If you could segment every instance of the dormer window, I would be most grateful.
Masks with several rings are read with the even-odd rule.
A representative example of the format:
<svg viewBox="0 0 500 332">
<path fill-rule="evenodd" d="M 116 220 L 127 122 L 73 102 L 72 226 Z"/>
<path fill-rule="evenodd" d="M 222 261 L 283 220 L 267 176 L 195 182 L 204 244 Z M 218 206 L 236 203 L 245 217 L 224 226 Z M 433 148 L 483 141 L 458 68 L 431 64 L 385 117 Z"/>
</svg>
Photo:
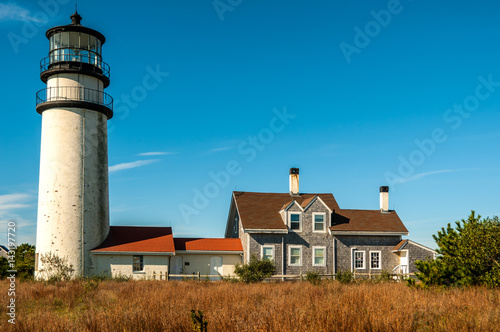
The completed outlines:
<svg viewBox="0 0 500 332">
<path fill-rule="evenodd" d="M 301 213 L 291 212 L 289 214 L 289 225 L 290 229 L 295 231 L 300 232 L 302 227 L 301 228 L 302 224 L 301 222 L 302 217 Z"/>
<path fill-rule="evenodd" d="M 325 232 L 326 220 L 326 213 L 314 213 L 312 214 L 313 218 L 313 232 Z"/>
</svg>

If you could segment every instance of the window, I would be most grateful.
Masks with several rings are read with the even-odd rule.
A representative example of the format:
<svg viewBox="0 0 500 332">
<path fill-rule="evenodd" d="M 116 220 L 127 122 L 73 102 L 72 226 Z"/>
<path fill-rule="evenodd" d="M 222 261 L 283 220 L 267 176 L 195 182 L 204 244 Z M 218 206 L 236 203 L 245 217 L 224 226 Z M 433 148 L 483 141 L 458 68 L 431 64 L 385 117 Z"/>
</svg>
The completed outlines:
<svg viewBox="0 0 500 332">
<path fill-rule="evenodd" d="M 133 256 L 133 272 L 140 272 L 144 270 L 143 257 L 144 256 L 140 255 L 138 256 Z"/>
<path fill-rule="evenodd" d="M 354 268 L 357 269 L 365 269 L 365 252 L 363 251 L 354 251 Z"/>
<path fill-rule="evenodd" d="M 326 248 L 324 247 L 313 247 L 313 266 L 326 266 L 326 258 L 325 260 Z"/>
<path fill-rule="evenodd" d="M 262 252 L 261 254 L 262 260 L 269 260 L 274 261 L 274 246 L 262 246 Z"/>
<path fill-rule="evenodd" d="M 381 252 L 379 251 L 371 251 L 370 254 L 370 268 L 373 269 L 381 269 Z"/>
<path fill-rule="evenodd" d="M 313 213 L 313 232 L 325 232 L 325 228 L 326 222 L 325 223 L 326 215 L 325 213 L 324 213 Z"/>
<path fill-rule="evenodd" d="M 301 266 L 302 264 L 302 247 L 300 246 L 289 246 L 289 265 L 292 266 Z"/>
<path fill-rule="evenodd" d="M 299 232 L 301 231 L 301 214 L 299 213 L 295 213 L 291 212 L 289 215 L 289 225 L 291 230 L 295 230 Z"/>
</svg>

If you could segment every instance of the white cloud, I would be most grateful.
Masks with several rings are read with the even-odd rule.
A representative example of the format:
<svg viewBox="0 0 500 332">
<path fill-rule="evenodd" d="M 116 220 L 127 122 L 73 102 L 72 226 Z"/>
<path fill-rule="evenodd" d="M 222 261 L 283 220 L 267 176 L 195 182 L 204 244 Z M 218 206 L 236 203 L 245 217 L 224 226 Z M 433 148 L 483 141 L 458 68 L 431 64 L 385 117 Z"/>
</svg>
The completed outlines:
<svg viewBox="0 0 500 332">
<path fill-rule="evenodd" d="M 16 193 L 12 194 L 0 195 L 0 243 L 7 243 L 7 226 L 10 221 L 14 221 L 16 226 L 15 227 L 16 243 L 19 244 L 26 242 L 30 243 L 34 243 L 36 230 L 34 221 L 25 218 L 18 214 L 17 210 L 26 209 L 21 213 L 25 214 L 27 209 L 35 209 L 36 205 L 33 204 L 34 196 L 32 195 L 21 193 Z"/>
<path fill-rule="evenodd" d="M 228 147 L 222 147 L 210 149 L 209 152 L 219 152 L 229 150 L 234 148 L 230 146 L 226 146 Z"/>
<path fill-rule="evenodd" d="M 30 199 L 31 197 L 30 195 L 21 193 L 14 193 L 16 194 L 12 194 L 0 195 L 0 212 L 13 209 L 17 209 L 29 207 L 32 205 L 26 204 L 26 201 Z"/>
<path fill-rule="evenodd" d="M 137 155 L 142 156 L 153 156 L 164 155 L 168 155 L 175 154 L 175 152 L 143 152 L 145 153 L 140 153 Z"/>
<path fill-rule="evenodd" d="M 9 3 L 7 4 L 0 4 L 0 21 L 23 21 L 42 22 L 46 23 L 42 18 L 32 15 L 30 11 L 17 5 L 14 3 Z"/>
<path fill-rule="evenodd" d="M 484 171 L 489 169 L 473 168 L 465 168 L 463 169 L 449 169 L 433 171 L 425 172 L 417 174 L 414 175 L 406 178 L 399 178 L 394 181 L 397 184 L 401 183 L 405 183 L 413 181 L 432 175 L 444 173 L 460 172 L 467 171 Z"/>
<path fill-rule="evenodd" d="M 152 159 L 148 160 L 140 160 L 132 162 L 127 163 L 123 163 L 111 166 L 109 166 L 109 173 L 114 172 L 122 170 L 135 168 L 150 164 L 159 161 L 159 159 Z"/>
<path fill-rule="evenodd" d="M 440 170 L 438 171 L 433 171 L 416 174 L 412 176 L 405 178 L 399 178 L 394 182 L 399 183 L 405 183 L 417 180 L 431 175 L 443 173 L 448 173 L 454 171 L 452 170 Z"/>
</svg>

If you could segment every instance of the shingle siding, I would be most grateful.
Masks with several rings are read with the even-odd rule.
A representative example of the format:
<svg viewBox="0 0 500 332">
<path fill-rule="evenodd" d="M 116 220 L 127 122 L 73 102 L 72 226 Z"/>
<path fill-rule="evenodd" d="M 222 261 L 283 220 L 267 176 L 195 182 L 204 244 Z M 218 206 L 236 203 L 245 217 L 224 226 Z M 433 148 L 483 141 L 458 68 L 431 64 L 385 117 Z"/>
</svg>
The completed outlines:
<svg viewBox="0 0 500 332">
<path fill-rule="evenodd" d="M 434 252 L 416 245 L 415 245 L 411 242 L 409 242 L 405 247 L 404 249 L 407 249 L 409 254 L 409 273 L 413 273 L 418 272 L 418 270 L 415 265 L 415 261 L 417 260 L 421 260 L 434 259 Z"/>
<path fill-rule="evenodd" d="M 336 241 L 336 271 L 351 271 L 352 264 L 352 250 L 354 247 L 358 251 L 365 251 L 365 269 L 358 269 L 355 271 L 362 273 L 370 273 L 370 251 L 381 251 L 381 269 L 373 269 L 371 273 L 379 273 L 385 270 L 391 272 L 393 268 L 399 265 L 399 257 L 391 251 L 400 241 L 401 237 L 399 236 L 335 236 Z"/>
<path fill-rule="evenodd" d="M 250 240 L 250 253 L 256 255 L 259 259 L 263 257 L 261 257 L 262 247 L 267 245 L 270 246 L 274 246 L 274 261 L 276 268 L 275 274 L 281 275 L 282 271 L 282 243 L 283 235 L 261 234 L 251 234 L 249 238 Z"/>
</svg>

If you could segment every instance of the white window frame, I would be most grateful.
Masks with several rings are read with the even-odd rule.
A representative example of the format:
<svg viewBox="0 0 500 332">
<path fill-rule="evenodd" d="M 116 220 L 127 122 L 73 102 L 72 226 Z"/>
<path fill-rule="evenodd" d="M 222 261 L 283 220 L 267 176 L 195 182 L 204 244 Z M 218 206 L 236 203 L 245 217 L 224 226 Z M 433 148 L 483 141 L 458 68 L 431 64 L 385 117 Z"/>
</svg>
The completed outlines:
<svg viewBox="0 0 500 332">
<path fill-rule="evenodd" d="M 302 223 L 303 219 L 302 216 L 302 212 L 293 211 L 289 211 L 288 214 L 288 225 L 290 229 L 291 230 L 295 232 L 302 232 Z M 292 229 L 291 226 L 291 215 L 294 214 L 298 214 L 299 216 L 299 229 Z"/>
<path fill-rule="evenodd" d="M 266 244 L 261 246 L 261 259 L 264 259 L 264 248 L 272 248 L 272 257 L 271 259 L 274 263 L 275 259 L 275 245 L 273 244 L 268 245 Z"/>
<path fill-rule="evenodd" d="M 327 251 L 325 246 L 313 246 L 312 249 L 313 250 L 312 255 L 312 265 L 315 266 L 326 266 L 327 256 Z M 316 259 L 315 250 L 317 249 L 322 249 L 323 251 L 323 264 L 316 264 L 315 257 Z"/>
<path fill-rule="evenodd" d="M 322 212 L 313 212 L 312 215 L 312 232 L 315 233 L 322 233 L 326 232 L 326 224 L 327 222 L 326 213 Z M 315 230 L 315 216 L 317 215 L 323 215 L 323 229 L 321 230 Z"/>
<path fill-rule="evenodd" d="M 291 266 L 302 266 L 303 260 L 303 250 L 301 245 L 289 245 L 288 248 L 288 265 Z M 296 248 L 300 249 L 300 262 L 297 264 L 291 264 L 291 250 L 292 248 Z"/>
<path fill-rule="evenodd" d="M 144 255 L 133 255 L 133 261 L 132 263 L 133 273 L 140 273 L 144 272 L 145 265 L 144 262 Z M 134 259 L 136 257 L 140 257 L 140 261 L 142 269 L 140 270 L 135 270 L 134 267 L 135 264 Z"/>
<path fill-rule="evenodd" d="M 355 270 L 361 270 L 366 268 L 366 252 L 363 250 L 354 250 L 353 253 L 353 266 Z M 362 267 L 356 267 L 356 253 L 362 253 L 363 264 Z"/>
<path fill-rule="evenodd" d="M 378 270 L 382 269 L 382 256 L 381 251 L 375 250 L 373 251 L 369 251 L 369 255 L 370 261 L 369 263 L 370 269 L 374 270 Z M 373 268 L 372 265 L 372 253 L 378 253 L 379 261 L 378 259 L 379 267 L 377 268 Z"/>
</svg>

